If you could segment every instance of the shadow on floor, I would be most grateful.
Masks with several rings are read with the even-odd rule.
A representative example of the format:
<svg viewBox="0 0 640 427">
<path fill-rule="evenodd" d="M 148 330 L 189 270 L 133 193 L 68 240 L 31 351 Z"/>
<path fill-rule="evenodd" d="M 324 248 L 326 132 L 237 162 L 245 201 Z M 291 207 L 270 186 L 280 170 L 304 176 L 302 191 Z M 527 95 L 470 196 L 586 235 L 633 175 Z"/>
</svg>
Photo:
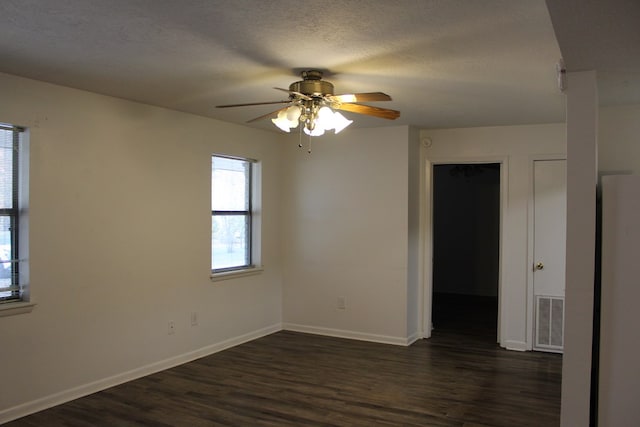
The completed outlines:
<svg viewBox="0 0 640 427">
<path fill-rule="evenodd" d="M 432 315 L 434 329 L 432 333 L 433 337 L 441 337 L 456 336 L 458 340 L 480 342 L 490 345 L 497 345 L 497 327 L 498 305 L 497 297 L 492 297 L 468 295 L 441 293 L 433 293 L 433 310 Z"/>
</svg>

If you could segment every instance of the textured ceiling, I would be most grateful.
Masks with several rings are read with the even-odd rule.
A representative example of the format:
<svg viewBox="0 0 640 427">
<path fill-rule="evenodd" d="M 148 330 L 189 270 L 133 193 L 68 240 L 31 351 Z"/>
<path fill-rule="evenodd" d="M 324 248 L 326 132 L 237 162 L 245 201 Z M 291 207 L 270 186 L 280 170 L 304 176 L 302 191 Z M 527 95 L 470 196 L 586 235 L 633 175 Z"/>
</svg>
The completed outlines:
<svg viewBox="0 0 640 427">
<path fill-rule="evenodd" d="M 3 0 L 0 4 L 0 71 L 238 123 L 275 110 L 274 106 L 259 106 L 230 109 L 213 108 L 219 104 L 282 100 L 282 93 L 272 89 L 299 80 L 299 70 L 310 68 L 326 70 L 325 78 L 334 84 L 336 93 L 382 91 L 391 95 L 394 101 L 372 104 L 402 111 L 401 117 L 394 122 L 347 113 L 359 126 L 410 125 L 427 128 L 560 122 L 564 120 L 564 97 L 557 88 L 555 67 L 560 55 L 545 0 L 329 0 L 309 2 L 286 0 L 48 0 Z M 252 126 L 273 128 L 267 120 Z"/>
</svg>

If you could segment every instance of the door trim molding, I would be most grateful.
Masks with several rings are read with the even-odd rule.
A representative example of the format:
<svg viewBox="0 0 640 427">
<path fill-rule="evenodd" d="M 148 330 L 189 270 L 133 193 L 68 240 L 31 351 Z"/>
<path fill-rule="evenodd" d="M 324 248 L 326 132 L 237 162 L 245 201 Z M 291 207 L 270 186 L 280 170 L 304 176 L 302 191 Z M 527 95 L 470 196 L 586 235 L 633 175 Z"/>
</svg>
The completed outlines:
<svg viewBox="0 0 640 427">
<path fill-rule="evenodd" d="M 504 281 L 503 256 L 505 237 L 505 222 L 507 215 L 508 201 L 509 155 L 479 156 L 430 156 L 426 155 L 424 163 L 424 175 L 425 189 L 428 193 L 425 198 L 424 221 L 424 228 L 421 232 L 424 261 L 423 275 L 422 308 L 421 306 L 423 338 L 431 338 L 432 324 L 432 303 L 433 285 L 432 281 L 433 265 L 433 166 L 443 164 L 461 164 L 500 163 L 500 200 L 499 253 L 498 298 L 498 313 L 497 340 L 500 345 L 504 347 L 504 340 L 502 335 L 506 329 L 502 324 L 504 317 L 502 313 L 503 308 L 502 293 L 502 285 Z"/>
</svg>

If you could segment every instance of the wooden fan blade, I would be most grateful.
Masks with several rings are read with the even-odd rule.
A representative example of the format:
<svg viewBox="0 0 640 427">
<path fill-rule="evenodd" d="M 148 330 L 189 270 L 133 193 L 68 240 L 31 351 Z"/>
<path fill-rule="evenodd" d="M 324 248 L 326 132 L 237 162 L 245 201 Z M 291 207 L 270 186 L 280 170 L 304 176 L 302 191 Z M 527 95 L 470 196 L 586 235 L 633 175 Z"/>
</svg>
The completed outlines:
<svg viewBox="0 0 640 427">
<path fill-rule="evenodd" d="M 290 94 L 293 94 L 304 100 L 311 100 L 312 98 L 300 92 L 293 91 L 286 89 L 282 88 L 274 87 L 274 89 L 286 92 Z"/>
<path fill-rule="evenodd" d="M 281 111 L 289 107 L 285 107 L 280 109 L 279 109 L 263 115 L 252 119 L 247 121 L 246 123 L 250 123 L 264 119 L 269 117 L 275 115 Z"/>
<path fill-rule="evenodd" d="M 220 105 L 216 106 L 216 108 L 220 108 L 239 107 L 248 106 L 263 105 L 278 104 L 287 103 L 291 102 L 289 100 L 285 100 L 283 101 L 259 102 L 251 103 L 236 104 Z"/>
<path fill-rule="evenodd" d="M 400 112 L 395 110 L 387 109 L 376 107 L 357 104 L 345 103 L 334 108 L 338 108 L 337 109 L 351 112 L 373 116 L 386 119 L 393 120 L 400 116 Z"/>
<path fill-rule="evenodd" d="M 370 93 L 359 93 L 351 94 L 333 95 L 325 97 L 331 102 L 350 103 L 357 102 L 367 102 L 386 101 L 390 101 L 392 100 L 390 96 L 384 93 L 380 92 L 372 92 Z"/>
</svg>

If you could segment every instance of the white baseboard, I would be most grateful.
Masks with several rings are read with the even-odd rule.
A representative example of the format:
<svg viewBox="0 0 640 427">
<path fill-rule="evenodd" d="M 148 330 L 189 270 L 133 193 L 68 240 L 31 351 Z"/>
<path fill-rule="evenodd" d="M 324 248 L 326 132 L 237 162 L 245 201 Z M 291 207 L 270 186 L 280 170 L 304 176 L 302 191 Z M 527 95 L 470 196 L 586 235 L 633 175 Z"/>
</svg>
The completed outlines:
<svg viewBox="0 0 640 427">
<path fill-rule="evenodd" d="M 508 350 L 517 351 L 526 351 L 530 350 L 526 342 L 514 341 L 503 341 L 502 346 Z"/>
<path fill-rule="evenodd" d="M 42 398 L 0 411 L 0 424 L 5 423 L 66 402 L 95 393 L 120 384 L 177 366 L 227 349 L 282 330 L 282 325 L 278 323 L 246 334 L 228 339 L 196 350 L 160 361 L 109 377 L 50 395 Z"/>
<path fill-rule="evenodd" d="M 408 337 L 407 340 L 407 344 L 405 345 L 410 345 L 419 340 L 423 338 L 423 334 L 418 332 L 416 332 Z"/>
<path fill-rule="evenodd" d="M 413 340 L 413 336 L 409 338 L 372 334 L 353 331 L 328 328 L 288 323 L 284 323 L 282 327 L 283 330 L 313 334 L 327 336 L 365 341 L 404 346 L 408 346 L 420 337 L 417 334 Z"/>
</svg>

